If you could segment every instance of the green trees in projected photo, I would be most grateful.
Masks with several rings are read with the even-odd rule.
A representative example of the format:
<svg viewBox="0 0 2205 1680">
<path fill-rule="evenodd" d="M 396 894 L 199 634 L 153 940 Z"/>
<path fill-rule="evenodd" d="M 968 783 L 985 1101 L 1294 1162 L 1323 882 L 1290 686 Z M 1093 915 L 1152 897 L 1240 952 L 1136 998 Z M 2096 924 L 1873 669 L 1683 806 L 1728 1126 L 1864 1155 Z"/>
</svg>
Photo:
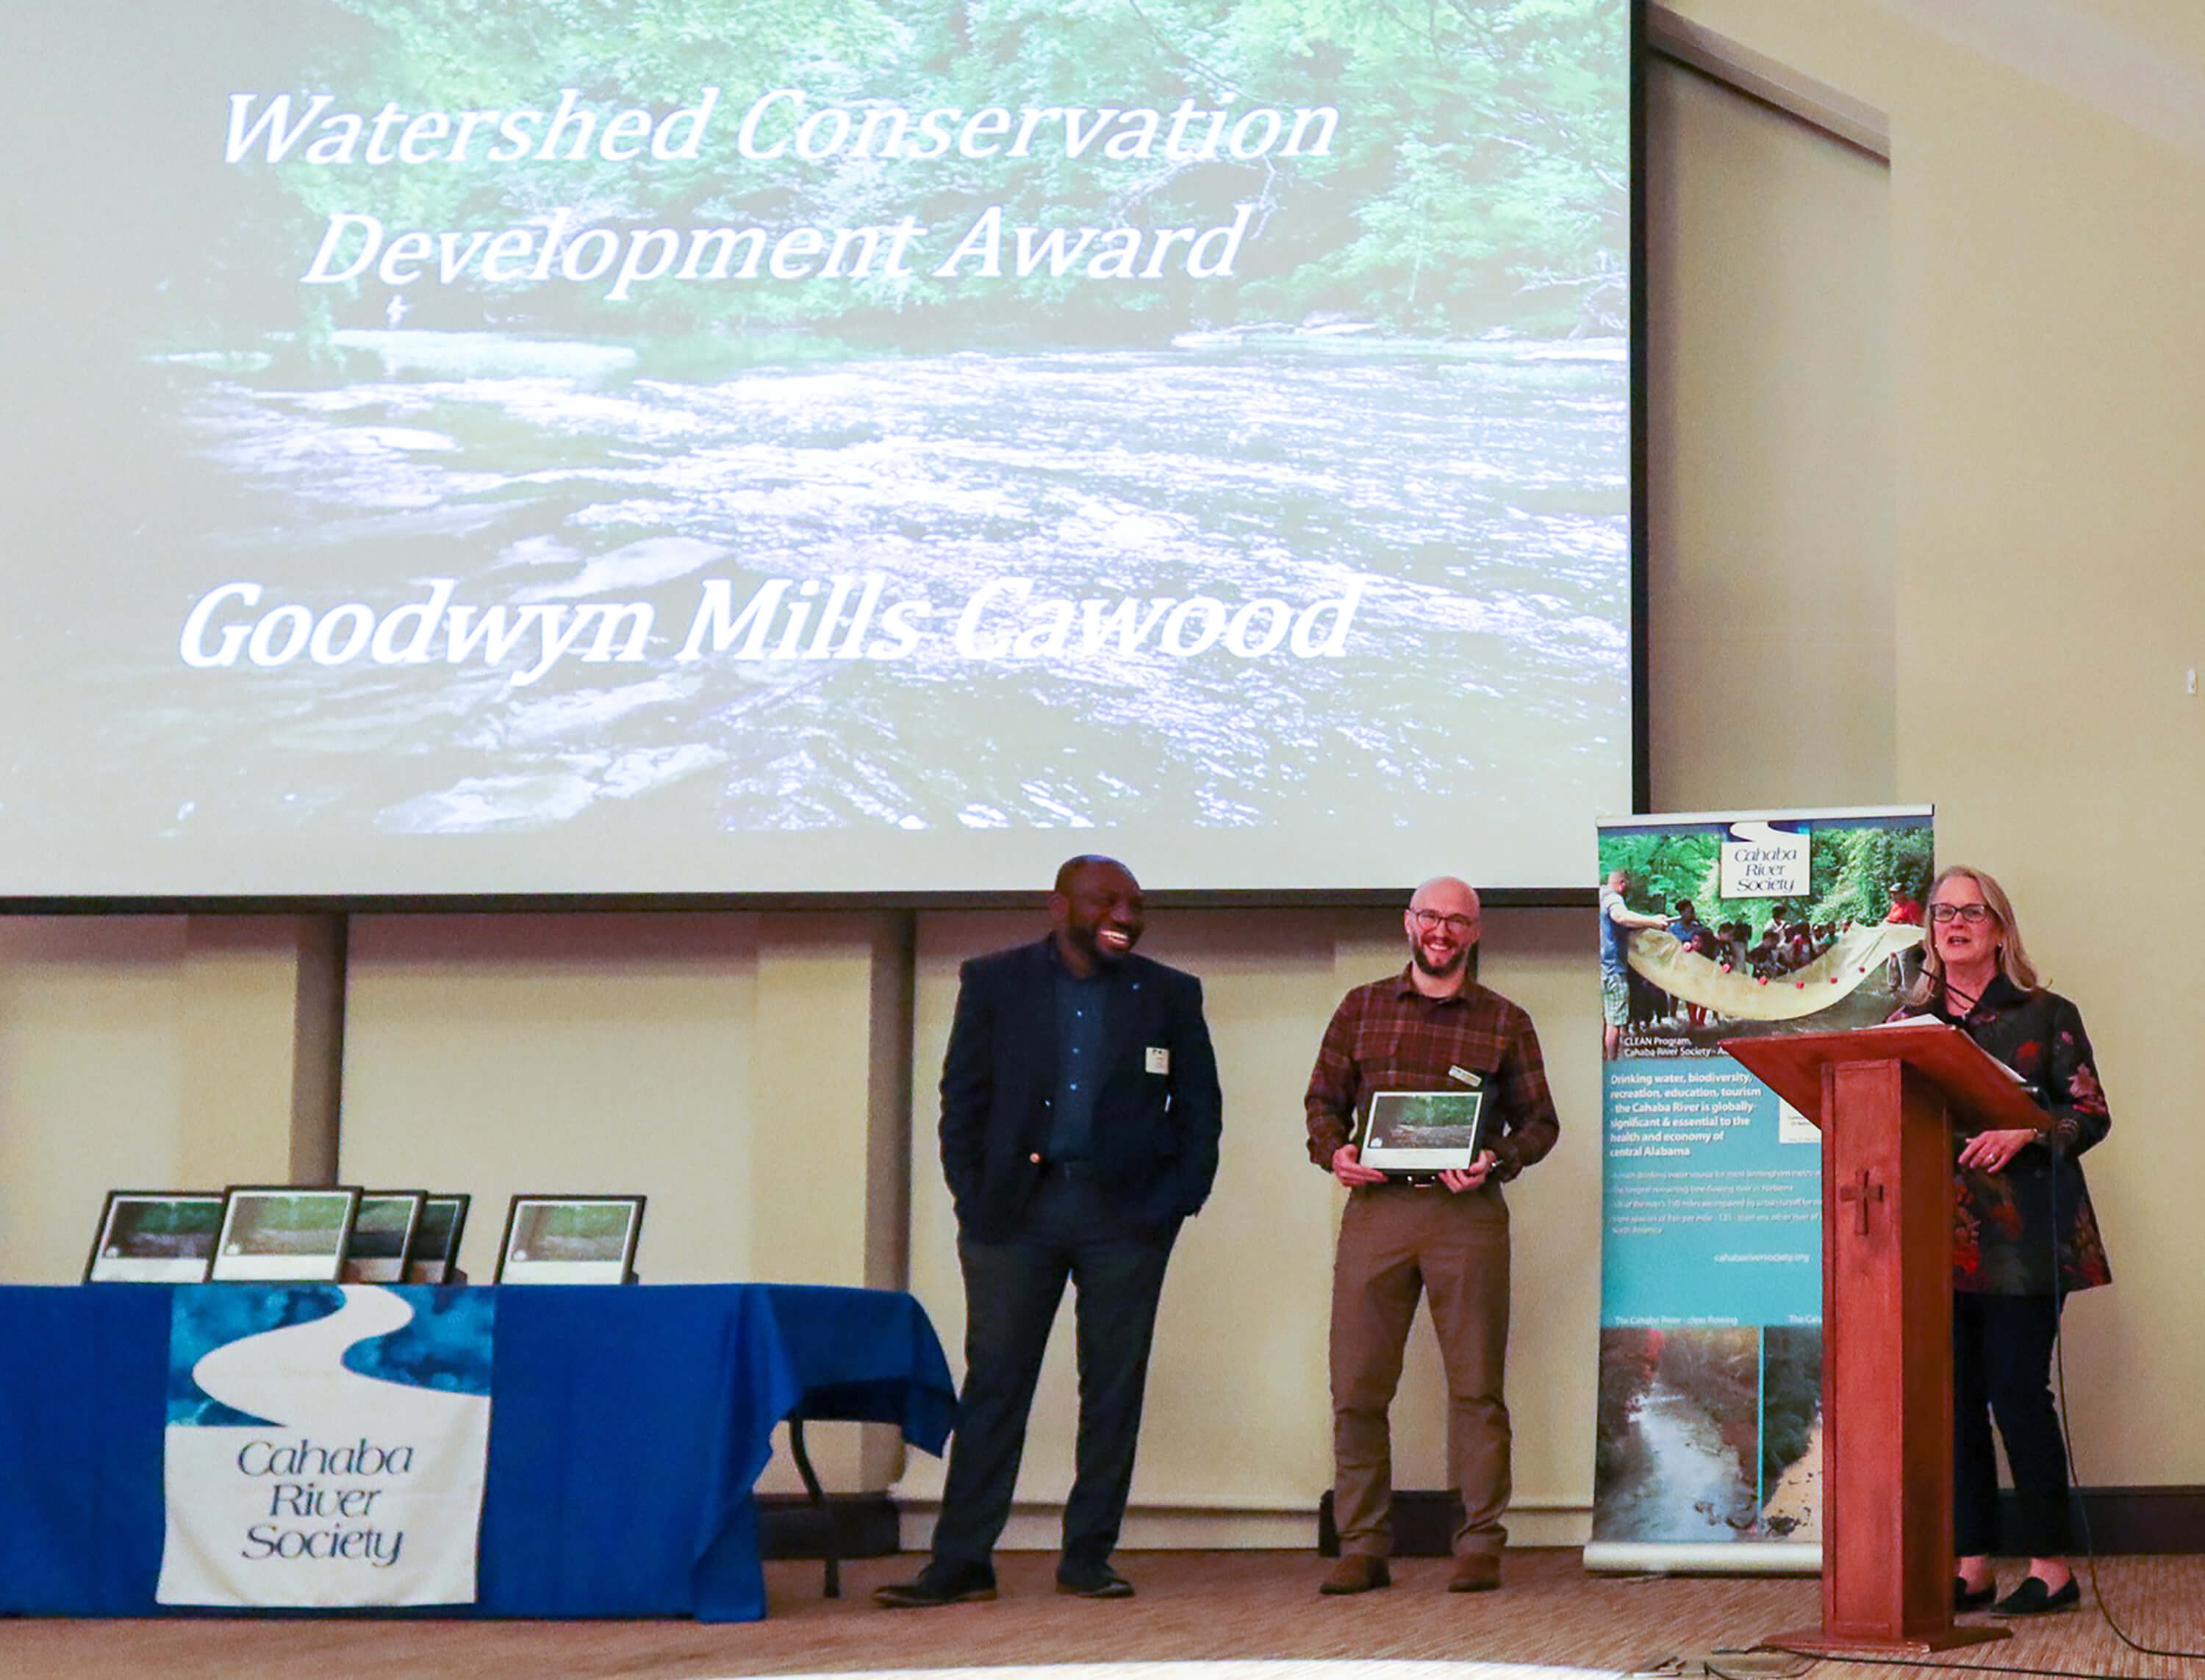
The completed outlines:
<svg viewBox="0 0 2205 1680">
<path fill-rule="evenodd" d="M 1849 919 L 1863 924 L 1881 922 L 1889 911 L 1888 889 L 1896 883 L 1917 899 L 1924 895 L 1933 870 L 1932 830 L 1925 825 L 1818 828 L 1811 835 L 1810 854 L 1812 893 L 1805 899 L 1725 898 L 1719 893 L 1720 832 L 1611 834 L 1602 836 L 1600 846 L 1602 874 L 1623 867 L 1633 879 L 1626 896 L 1631 908 L 1670 913 L 1678 899 L 1690 899 L 1702 923 L 1744 922 L 1757 935 L 1780 905 L 1790 920 L 1842 926 Z"/>
<path fill-rule="evenodd" d="M 1406 10 L 1361 0 L 935 0 L 905 7 L 847 0 L 560 0 L 498 8 L 468 0 L 324 0 L 356 16 L 333 31 L 324 8 L 288 92 L 330 92 L 342 110 L 551 108 L 566 86 L 601 116 L 636 105 L 666 114 L 722 88 L 706 144 L 695 161 L 354 163 L 245 163 L 244 232 L 304 270 L 332 212 L 369 213 L 393 229 L 497 229 L 568 209 L 577 227 L 889 227 L 910 214 L 933 231 L 909 278 L 664 284 L 615 303 L 598 287 L 469 281 L 413 288 L 414 325 L 637 331 L 669 339 L 730 328 L 799 329 L 863 346 L 922 311 L 979 342 L 1007 330 L 1004 291 L 932 276 L 960 232 L 997 203 L 1008 226 L 1212 228 L 1256 207 L 1233 276 L 1126 283 L 1039 274 L 1016 281 L 1019 331 L 1055 342 L 1145 342 L 1191 323 L 1297 322 L 1328 311 L 1411 335 L 1460 338 L 1501 327 L 1540 335 L 1623 332 L 1627 320 L 1627 22 L 1626 0 L 1465 0 Z M 740 158 L 734 134 L 752 100 L 776 87 L 800 87 L 817 108 L 1154 107 L 1339 109 L 1331 155 L 1215 160 L 1066 155 L 1061 141 L 1020 159 Z M 296 308 L 311 329 L 371 323 L 387 289 L 371 278 L 298 290 Z M 207 284 L 241 284 L 226 264 Z"/>
</svg>

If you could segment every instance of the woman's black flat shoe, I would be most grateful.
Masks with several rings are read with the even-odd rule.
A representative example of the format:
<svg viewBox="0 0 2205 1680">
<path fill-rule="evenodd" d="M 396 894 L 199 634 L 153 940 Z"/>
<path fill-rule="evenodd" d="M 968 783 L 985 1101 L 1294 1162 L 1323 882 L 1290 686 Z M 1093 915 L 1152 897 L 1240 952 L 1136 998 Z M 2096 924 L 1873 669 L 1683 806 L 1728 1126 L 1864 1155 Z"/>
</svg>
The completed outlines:
<svg viewBox="0 0 2205 1680">
<path fill-rule="evenodd" d="M 1997 1597 L 1997 1589 L 1994 1582 L 1976 1589 L 1970 1588 L 1964 1578 L 1955 1576 L 1953 1586 L 1953 1609 L 1956 1613 L 1976 1612 L 1990 1607 Z"/>
<path fill-rule="evenodd" d="M 2003 1617 L 2021 1617 L 2070 1611 L 2077 1607 L 2080 1601 L 2079 1582 L 2072 1576 L 2059 1589 L 2048 1589 L 2042 1579 L 2034 1576 L 2026 1577 L 2017 1588 L 1993 1607 L 1993 1613 Z"/>
</svg>

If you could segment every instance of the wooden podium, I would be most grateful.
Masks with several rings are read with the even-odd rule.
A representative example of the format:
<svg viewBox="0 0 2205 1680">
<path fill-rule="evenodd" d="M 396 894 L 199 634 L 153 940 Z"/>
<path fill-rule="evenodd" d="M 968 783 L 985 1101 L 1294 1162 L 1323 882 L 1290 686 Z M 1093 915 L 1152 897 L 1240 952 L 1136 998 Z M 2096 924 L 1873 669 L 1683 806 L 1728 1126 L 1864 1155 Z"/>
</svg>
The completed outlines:
<svg viewBox="0 0 2205 1680">
<path fill-rule="evenodd" d="M 2001 1066 L 1954 1027 L 1927 1023 L 1830 1033 L 1728 1040 L 1721 1048 L 1822 1131 L 1823 1302 L 1822 1425 L 1826 1475 L 1821 1627 L 1774 1636 L 1770 1643 L 1820 1653 L 1857 1650 L 1920 1654 L 2009 1636 L 2004 1628 L 1954 1625 L 1951 1337 L 1954 1191 L 1948 1118 L 1969 1131 L 2043 1127 L 2047 1118 Z"/>
</svg>

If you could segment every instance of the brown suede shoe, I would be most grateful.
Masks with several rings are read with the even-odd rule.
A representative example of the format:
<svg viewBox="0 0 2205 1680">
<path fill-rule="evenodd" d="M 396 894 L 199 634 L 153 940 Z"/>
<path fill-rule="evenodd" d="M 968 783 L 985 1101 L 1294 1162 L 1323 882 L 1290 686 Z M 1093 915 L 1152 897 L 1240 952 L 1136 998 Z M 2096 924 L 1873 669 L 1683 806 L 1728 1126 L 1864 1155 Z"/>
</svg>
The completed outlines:
<svg viewBox="0 0 2205 1680">
<path fill-rule="evenodd" d="M 1358 1594 L 1390 1586 L 1390 1569 L 1385 1557 L 1366 1554 L 1346 1554 L 1340 1557 L 1318 1588 L 1321 1594 L 1340 1595 Z"/>
<path fill-rule="evenodd" d="M 1455 1593 L 1469 1593 L 1496 1590 L 1501 1585 L 1501 1560 L 1498 1553 L 1477 1552 L 1465 1555 L 1459 1558 L 1448 1582 L 1447 1590 Z"/>
</svg>

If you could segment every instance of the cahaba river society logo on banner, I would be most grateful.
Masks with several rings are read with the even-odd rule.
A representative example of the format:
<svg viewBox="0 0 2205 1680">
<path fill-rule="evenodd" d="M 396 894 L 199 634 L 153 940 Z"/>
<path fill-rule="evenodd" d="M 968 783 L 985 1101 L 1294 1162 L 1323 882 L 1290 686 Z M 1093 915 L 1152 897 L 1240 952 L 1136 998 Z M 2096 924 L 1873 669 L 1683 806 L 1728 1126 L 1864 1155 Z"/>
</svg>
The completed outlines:
<svg viewBox="0 0 2205 1680">
<path fill-rule="evenodd" d="M 476 1598 L 475 1564 L 487 1454 L 495 1306 L 493 1291 L 371 1286 L 218 1285 L 177 1290 L 171 1315 L 168 1419 L 164 1443 L 165 1537 L 157 1600 L 167 1605 L 307 1608 L 467 1604 Z"/>
<path fill-rule="evenodd" d="M 1801 897 L 1810 893 L 1810 840 L 1802 825 L 1755 820 L 1732 822 L 1720 852 L 1720 893 L 1725 898 Z"/>
</svg>

